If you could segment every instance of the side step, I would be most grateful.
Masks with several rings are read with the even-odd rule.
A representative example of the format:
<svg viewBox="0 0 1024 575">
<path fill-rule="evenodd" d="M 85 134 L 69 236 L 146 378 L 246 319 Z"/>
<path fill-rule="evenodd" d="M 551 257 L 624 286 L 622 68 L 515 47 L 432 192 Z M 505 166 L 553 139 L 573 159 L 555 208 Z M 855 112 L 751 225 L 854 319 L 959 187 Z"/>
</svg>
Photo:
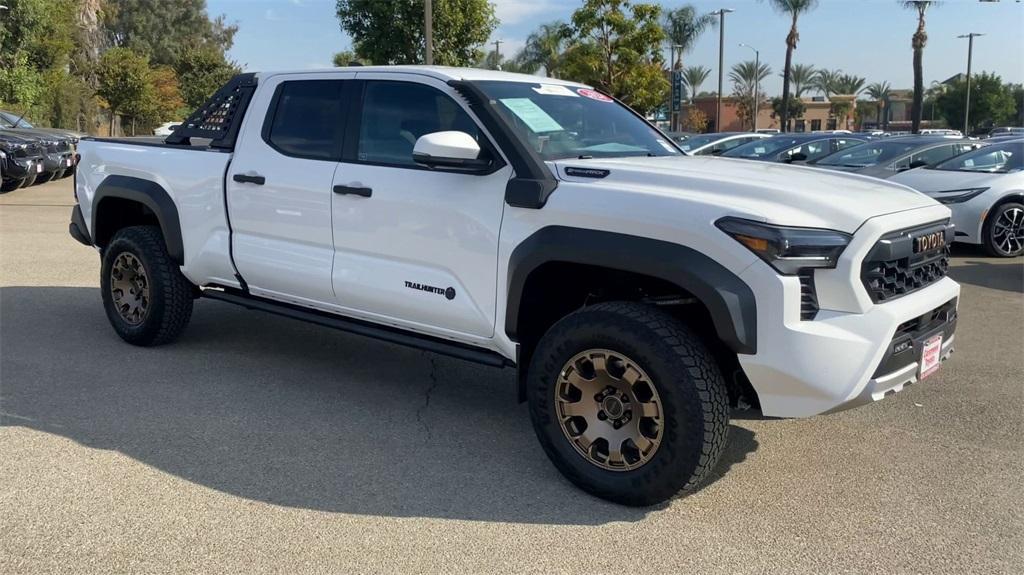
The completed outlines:
<svg viewBox="0 0 1024 575">
<path fill-rule="evenodd" d="M 288 304 L 265 299 L 232 291 L 223 291 L 212 289 L 203 289 L 202 297 L 239 305 L 248 309 L 262 311 L 392 343 L 425 350 L 431 352 L 494 367 L 514 366 L 513 362 L 494 352 L 459 343 L 374 324 Z"/>
</svg>

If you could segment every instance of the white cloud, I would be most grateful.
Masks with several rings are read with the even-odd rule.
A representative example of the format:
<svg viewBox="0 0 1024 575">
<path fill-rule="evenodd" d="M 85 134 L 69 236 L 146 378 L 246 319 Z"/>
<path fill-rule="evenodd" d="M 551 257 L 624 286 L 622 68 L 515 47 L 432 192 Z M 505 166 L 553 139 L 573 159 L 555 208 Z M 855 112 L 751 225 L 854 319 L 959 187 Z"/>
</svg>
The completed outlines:
<svg viewBox="0 0 1024 575">
<path fill-rule="evenodd" d="M 268 21 L 279 21 L 282 19 L 275 10 L 271 9 L 266 9 L 264 13 L 264 19 Z"/>
<path fill-rule="evenodd" d="M 558 8 L 559 2 L 556 0 L 492 0 L 495 6 L 496 14 L 502 25 L 514 25 L 537 15 L 552 11 Z"/>
</svg>

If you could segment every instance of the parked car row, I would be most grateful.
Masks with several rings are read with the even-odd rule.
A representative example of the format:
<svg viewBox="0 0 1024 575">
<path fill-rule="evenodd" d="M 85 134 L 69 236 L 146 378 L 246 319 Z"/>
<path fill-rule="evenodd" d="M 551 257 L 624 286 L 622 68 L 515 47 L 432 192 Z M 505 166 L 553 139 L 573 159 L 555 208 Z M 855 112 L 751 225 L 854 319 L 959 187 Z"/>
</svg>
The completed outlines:
<svg viewBox="0 0 1024 575">
<path fill-rule="evenodd" d="M 758 133 L 722 133 L 691 136 L 679 145 L 690 155 L 709 155 L 748 160 L 797 164 L 891 180 L 919 191 L 950 207 L 956 229 L 954 241 L 981 245 L 993 256 L 1010 257 L 1024 254 L 1024 135 L 1014 135 L 1012 131 L 983 140 L 970 139 L 941 131 L 928 134 L 878 137 L 865 134 L 830 132 L 767 135 Z"/>
<path fill-rule="evenodd" d="M 0 192 L 8 192 L 19 188 L 71 176 L 75 167 L 75 150 L 81 134 L 58 129 L 36 128 L 22 116 L 6 111 L 0 111 Z"/>
</svg>

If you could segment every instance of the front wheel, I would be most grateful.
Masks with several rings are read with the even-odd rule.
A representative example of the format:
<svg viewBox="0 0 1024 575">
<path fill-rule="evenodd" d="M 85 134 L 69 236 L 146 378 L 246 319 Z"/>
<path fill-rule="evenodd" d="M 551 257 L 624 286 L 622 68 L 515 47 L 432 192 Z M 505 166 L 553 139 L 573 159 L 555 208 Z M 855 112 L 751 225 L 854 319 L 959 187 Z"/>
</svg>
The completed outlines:
<svg viewBox="0 0 1024 575">
<path fill-rule="evenodd" d="M 726 443 L 728 430 L 728 397 L 725 384 L 713 358 L 698 336 L 678 320 L 654 307 L 628 302 L 613 302 L 591 306 L 561 319 L 539 342 L 528 375 L 528 396 L 532 421 L 539 440 L 554 465 L 574 484 L 596 496 L 626 505 L 643 506 L 663 502 L 681 491 L 693 490 L 714 467 Z"/>
<path fill-rule="evenodd" d="M 1001 257 L 1012 257 L 1021 255 L 1024 251 L 1024 204 L 1016 202 L 1008 202 L 995 207 L 987 218 L 984 228 L 983 239 L 986 250 L 990 255 Z"/>
</svg>

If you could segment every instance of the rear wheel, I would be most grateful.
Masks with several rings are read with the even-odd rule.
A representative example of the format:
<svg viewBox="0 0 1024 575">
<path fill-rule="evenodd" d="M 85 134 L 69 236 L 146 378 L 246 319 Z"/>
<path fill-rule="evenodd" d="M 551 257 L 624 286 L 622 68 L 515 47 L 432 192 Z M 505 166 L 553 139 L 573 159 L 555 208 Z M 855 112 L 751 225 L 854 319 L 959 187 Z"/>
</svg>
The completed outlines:
<svg viewBox="0 0 1024 575">
<path fill-rule="evenodd" d="M 20 188 L 23 184 L 24 180 L 22 179 L 9 179 L 3 181 L 0 185 L 0 192 L 6 193 Z"/>
<path fill-rule="evenodd" d="M 193 287 L 181 273 L 177 264 L 168 254 L 162 234 L 156 226 L 133 226 L 118 231 L 104 251 L 101 278 L 101 291 L 108 320 L 121 338 L 130 343 L 143 346 L 159 345 L 174 340 L 187 325 L 191 316 L 193 301 Z"/>
<path fill-rule="evenodd" d="M 1021 255 L 1024 251 L 1024 204 L 1016 202 L 1009 202 L 1000 205 L 993 209 L 986 221 L 983 232 L 984 247 L 989 254 L 999 257 L 1012 257 Z"/>
<path fill-rule="evenodd" d="M 627 505 L 644 506 L 664 501 L 681 490 L 693 490 L 713 468 L 728 438 L 728 398 L 725 383 L 711 355 L 695 333 L 671 316 L 651 306 L 617 301 L 586 308 L 559 321 L 540 341 L 530 367 L 528 392 L 531 415 L 538 439 L 555 466 L 576 485 L 599 497 Z"/>
</svg>

